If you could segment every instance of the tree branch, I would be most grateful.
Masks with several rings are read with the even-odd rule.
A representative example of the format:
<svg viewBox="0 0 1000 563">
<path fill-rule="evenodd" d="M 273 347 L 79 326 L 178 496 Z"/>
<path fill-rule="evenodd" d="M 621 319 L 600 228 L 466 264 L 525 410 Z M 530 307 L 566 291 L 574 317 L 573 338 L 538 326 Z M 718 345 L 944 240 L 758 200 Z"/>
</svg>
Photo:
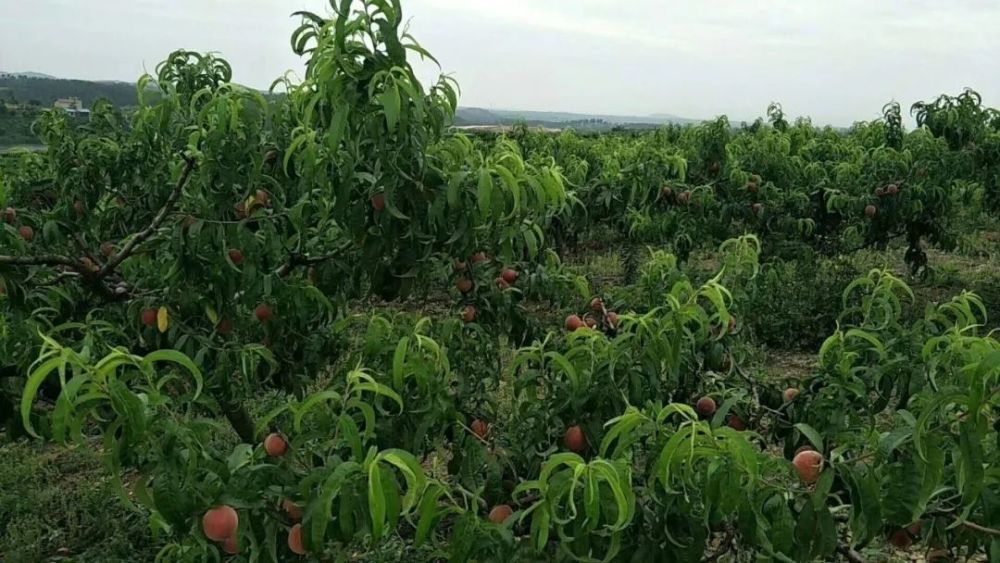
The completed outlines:
<svg viewBox="0 0 1000 563">
<path fill-rule="evenodd" d="M 961 521 L 959 517 L 953 512 L 945 510 L 935 510 L 927 513 L 927 515 L 934 516 L 943 516 L 951 518 L 954 521 L 958 522 L 963 526 L 968 529 L 989 535 L 1000 536 L 1000 530 L 981 525 L 967 520 Z"/>
<path fill-rule="evenodd" d="M 0 265 L 27 266 L 64 266 L 74 270 L 78 270 L 80 266 L 79 262 L 68 257 L 56 255 L 20 256 L 14 256 L 0 255 Z"/>
<path fill-rule="evenodd" d="M 866 563 L 866 561 L 862 555 L 845 544 L 839 541 L 837 547 L 837 552 L 841 554 L 847 560 L 852 563 Z"/>
<path fill-rule="evenodd" d="M 190 177 L 196 165 L 196 161 L 192 157 L 184 156 L 186 163 L 181 175 L 167 200 L 149 225 L 144 229 L 133 236 L 124 246 L 121 251 L 111 256 L 95 277 L 99 279 L 105 277 L 117 268 L 120 264 L 134 253 L 137 247 L 151 237 L 165 220 L 181 196 L 184 188 Z"/>
<path fill-rule="evenodd" d="M 967 528 L 976 531 L 990 535 L 1000 536 L 1000 530 L 983 526 L 969 521 L 965 521 L 961 524 Z"/>
<path fill-rule="evenodd" d="M 280 277 L 287 276 L 295 267 L 317 264 L 337 257 L 345 248 L 341 248 L 334 252 L 320 256 L 312 257 L 299 254 L 293 254 L 289 257 L 289 261 L 284 264 L 275 271 L 275 274 Z"/>
</svg>

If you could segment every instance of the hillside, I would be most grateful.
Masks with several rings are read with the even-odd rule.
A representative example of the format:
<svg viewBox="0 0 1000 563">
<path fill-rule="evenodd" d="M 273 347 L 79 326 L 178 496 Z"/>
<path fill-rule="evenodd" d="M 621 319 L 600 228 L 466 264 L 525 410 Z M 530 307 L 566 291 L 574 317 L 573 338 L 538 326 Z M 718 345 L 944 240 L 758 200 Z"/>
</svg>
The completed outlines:
<svg viewBox="0 0 1000 563">
<path fill-rule="evenodd" d="M 107 99 L 117 106 L 131 106 L 136 104 L 136 85 L 122 82 L 101 82 L 82 80 L 73 80 L 41 77 L 38 73 L 22 73 L 16 74 L 0 72 L 0 100 L 49 107 L 59 98 L 74 97 L 81 99 L 86 108 L 99 98 Z"/>
</svg>

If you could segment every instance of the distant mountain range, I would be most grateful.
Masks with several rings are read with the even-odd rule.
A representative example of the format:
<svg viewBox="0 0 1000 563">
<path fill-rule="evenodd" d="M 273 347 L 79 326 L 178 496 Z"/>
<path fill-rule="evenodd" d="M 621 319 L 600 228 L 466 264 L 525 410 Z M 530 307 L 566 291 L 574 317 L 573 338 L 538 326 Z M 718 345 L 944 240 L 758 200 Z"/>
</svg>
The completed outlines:
<svg viewBox="0 0 1000 563">
<path fill-rule="evenodd" d="M 702 120 L 681 117 L 668 114 L 659 114 L 643 116 L 635 116 L 604 114 L 592 114 L 546 111 L 530 111 L 480 108 L 474 107 L 459 107 L 456 114 L 456 125 L 493 125 L 502 126 L 520 122 L 556 128 L 570 127 L 579 128 L 610 128 L 615 126 L 636 127 L 655 127 L 666 124 L 693 124 Z"/>
<path fill-rule="evenodd" d="M 508 126 L 519 123 L 556 129 L 571 128 L 582 130 L 606 130 L 614 127 L 651 128 L 667 124 L 692 124 L 702 121 L 668 114 L 657 114 L 642 116 L 595 114 L 549 111 L 528 111 L 471 107 L 459 107 L 456 113 L 455 125 L 460 126 Z M 136 105 L 135 84 L 113 81 L 67 80 L 36 72 L 0 72 L 0 99 L 11 99 L 23 102 L 36 102 L 43 106 L 51 106 L 57 98 L 72 97 L 80 98 L 84 105 L 89 107 L 96 99 L 105 98 L 119 106 Z"/>
</svg>

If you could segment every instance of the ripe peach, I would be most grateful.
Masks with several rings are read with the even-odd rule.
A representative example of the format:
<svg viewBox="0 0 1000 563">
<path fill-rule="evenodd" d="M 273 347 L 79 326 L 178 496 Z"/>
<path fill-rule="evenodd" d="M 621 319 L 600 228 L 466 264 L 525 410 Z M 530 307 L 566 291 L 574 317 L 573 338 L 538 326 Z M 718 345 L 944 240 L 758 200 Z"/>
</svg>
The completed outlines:
<svg viewBox="0 0 1000 563">
<path fill-rule="evenodd" d="M 273 309 L 269 305 L 265 304 L 259 304 L 255 309 L 254 314 L 257 320 L 262 323 L 267 323 L 272 320 L 273 316 Z"/>
<path fill-rule="evenodd" d="M 210 509 L 203 515 L 202 524 L 203 531 L 206 537 L 214 541 L 224 541 L 233 536 L 238 528 L 238 514 L 233 508 L 227 505 L 220 505 Z"/>
<path fill-rule="evenodd" d="M 290 550 L 297 555 L 305 555 L 306 551 L 304 546 L 302 534 L 302 528 L 301 524 L 295 524 L 289 531 L 287 543 Z"/>
<path fill-rule="evenodd" d="M 584 322 L 579 316 L 574 314 L 567 317 L 565 321 L 565 329 L 568 331 L 573 332 L 585 326 Z"/>
<path fill-rule="evenodd" d="M 509 284 L 512 284 L 516 282 L 520 274 L 515 270 L 509 268 L 502 271 L 501 278 Z"/>
<path fill-rule="evenodd" d="M 86 207 L 84 203 L 80 200 L 76 200 L 73 204 L 73 208 L 76 214 L 81 217 L 86 214 Z"/>
<path fill-rule="evenodd" d="M 473 283 L 471 279 L 465 278 L 460 278 L 456 283 L 456 287 L 462 294 L 469 293 L 473 288 Z"/>
<path fill-rule="evenodd" d="M 264 439 L 264 448 L 268 456 L 273 457 L 281 457 L 285 455 L 288 449 L 288 443 L 283 437 L 276 433 L 271 433 Z"/>
<path fill-rule="evenodd" d="M 474 264 L 478 264 L 484 262 L 488 259 L 487 255 L 483 252 L 478 252 L 470 257 L 470 261 Z"/>
<path fill-rule="evenodd" d="M 874 204 L 870 204 L 865 207 L 864 212 L 865 216 L 870 219 L 875 217 L 877 213 L 877 208 Z"/>
<path fill-rule="evenodd" d="M 270 195 L 266 190 L 262 189 L 258 189 L 255 193 L 255 200 L 257 204 L 263 207 L 267 207 L 270 202 Z"/>
<path fill-rule="evenodd" d="M 746 424 L 744 420 L 739 416 L 733 413 L 731 413 L 726 416 L 726 424 L 730 427 L 738 431 L 746 431 Z"/>
<path fill-rule="evenodd" d="M 453 271 L 457 273 L 466 271 L 467 267 L 467 263 L 464 260 L 456 259 L 453 265 Z"/>
<path fill-rule="evenodd" d="M 598 297 L 594 297 L 590 303 L 590 308 L 595 314 L 599 314 L 603 313 L 605 305 L 602 299 Z"/>
<path fill-rule="evenodd" d="M 577 453 L 583 452 L 586 446 L 586 438 L 580 426 L 574 425 L 567 429 L 564 435 L 564 445 L 570 450 Z"/>
<path fill-rule="evenodd" d="M 105 241 L 100 246 L 100 253 L 106 258 L 110 257 L 114 252 L 114 246 L 112 243 Z"/>
<path fill-rule="evenodd" d="M 491 522 L 498 525 L 503 524 L 513 514 L 513 510 L 509 505 L 503 504 L 494 507 L 490 512 L 488 517 Z"/>
<path fill-rule="evenodd" d="M 764 210 L 764 206 L 760 203 L 754 203 L 751 207 L 752 212 L 755 216 L 759 216 L 763 211 Z"/>
<path fill-rule="evenodd" d="M 479 419 L 476 419 L 471 423 L 470 428 L 475 435 L 481 439 L 485 440 L 489 432 L 489 425 L 485 422 Z"/>
<path fill-rule="evenodd" d="M 504 290 L 509 289 L 510 285 L 503 277 L 498 277 L 494 280 L 496 284 L 499 289 Z"/>
<path fill-rule="evenodd" d="M 12 207 L 7 207 L 3 213 L 3 221 L 9 224 L 13 224 L 16 220 L 17 216 L 16 210 Z"/>
<path fill-rule="evenodd" d="M 372 196 L 371 199 L 371 204 L 375 211 L 380 212 L 385 209 L 385 198 L 383 194 L 379 193 Z"/>
<path fill-rule="evenodd" d="M 239 546 L 237 540 L 237 535 L 233 533 L 233 535 L 225 539 L 221 544 L 221 548 L 225 553 L 230 555 L 234 555 L 239 553 Z"/>
<path fill-rule="evenodd" d="M 801 481 L 805 484 L 812 484 L 817 481 L 822 470 L 824 463 L 822 455 L 815 451 L 811 450 L 805 450 L 796 454 L 793 460 L 793 464 Z"/>
<path fill-rule="evenodd" d="M 699 399 L 696 404 L 696 409 L 698 413 L 704 416 L 709 416 L 715 413 L 717 407 L 713 398 L 705 396 Z"/>
<path fill-rule="evenodd" d="M 21 238 L 27 242 L 31 242 L 34 237 L 34 232 L 32 227 L 24 225 L 20 227 L 18 231 Z"/>
<path fill-rule="evenodd" d="M 230 319 L 223 317 L 225 318 L 220 319 L 215 328 L 218 333 L 223 336 L 227 335 L 231 333 L 234 327 L 233 323 Z"/>
<path fill-rule="evenodd" d="M 291 521 L 296 522 L 300 522 L 303 517 L 303 511 L 297 503 L 289 499 L 284 499 L 281 504 L 281 508 Z"/>
<path fill-rule="evenodd" d="M 84 269 L 88 272 L 94 273 L 100 270 L 96 264 L 91 258 L 87 257 L 83 257 L 81 260 L 81 264 Z"/>
<path fill-rule="evenodd" d="M 914 543 L 909 533 L 906 529 L 900 529 L 891 534 L 889 541 L 893 546 L 899 549 L 905 549 L 909 547 Z"/>
<path fill-rule="evenodd" d="M 237 266 L 241 265 L 244 259 L 244 256 L 241 250 L 237 249 L 230 249 L 228 252 L 228 256 L 232 263 Z"/>
<path fill-rule="evenodd" d="M 463 322 L 467 323 L 471 323 L 475 321 L 478 312 L 475 306 L 471 305 L 466 305 L 463 310 L 462 317 Z"/>
<path fill-rule="evenodd" d="M 786 403 L 791 402 L 799 395 L 800 391 L 795 388 L 787 388 L 783 393 L 783 398 Z"/>
<path fill-rule="evenodd" d="M 145 308 L 141 313 L 141 320 L 142 324 L 148 327 L 154 327 L 157 323 L 157 317 L 158 311 L 154 308 Z"/>
</svg>

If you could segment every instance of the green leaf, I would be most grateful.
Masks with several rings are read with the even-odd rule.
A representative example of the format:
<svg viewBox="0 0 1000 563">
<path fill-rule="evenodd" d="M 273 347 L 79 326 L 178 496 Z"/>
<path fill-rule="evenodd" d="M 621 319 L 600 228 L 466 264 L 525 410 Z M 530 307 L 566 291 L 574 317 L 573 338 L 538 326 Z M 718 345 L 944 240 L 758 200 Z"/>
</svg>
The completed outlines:
<svg viewBox="0 0 1000 563">
<path fill-rule="evenodd" d="M 354 459 L 361 459 L 363 455 L 363 446 L 359 429 L 354 419 L 346 414 L 342 414 L 338 420 L 338 424 L 344 439 L 351 451 Z"/>
<path fill-rule="evenodd" d="M 369 465 L 368 472 L 368 505 L 372 527 L 372 536 L 376 539 L 381 538 L 385 532 L 386 504 L 385 491 L 383 490 L 382 475 L 382 471 L 378 463 L 374 462 Z"/>
<path fill-rule="evenodd" d="M 824 453 L 823 446 L 823 440 L 820 434 L 813 428 L 809 425 L 804 423 L 798 423 L 793 426 L 798 430 L 809 440 L 819 453 Z"/>
<path fill-rule="evenodd" d="M 108 380 L 108 390 L 112 407 L 117 414 L 124 419 L 123 424 L 127 436 L 134 440 L 145 433 L 146 421 L 143 403 L 126 385 L 116 378 Z"/>
<path fill-rule="evenodd" d="M 407 512 L 414 506 L 419 495 L 423 493 L 426 481 L 422 468 L 416 458 L 410 453 L 404 450 L 396 449 L 390 449 L 381 452 L 377 459 L 395 466 L 403 475 L 407 485 L 407 489 L 402 504 L 402 511 Z"/>
<path fill-rule="evenodd" d="M 405 361 L 409 343 L 409 338 L 405 336 L 399 340 L 394 353 L 392 366 L 393 382 L 395 389 L 402 391 L 403 387 L 403 381 Z"/>
<path fill-rule="evenodd" d="M 493 189 L 493 181 L 490 173 L 488 169 L 484 168 L 479 171 L 479 179 L 477 192 L 478 198 L 478 205 L 481 218 L 485 219 L 489 216 L 492 207 Z"/>
<path fill-rule="evenodd" d="M 32 405 L 39 388 L 51 372 L 58 368 L 64 367 L 65 358 L 61 357 L 56 357 L 43 362 L 30 373 L 26 381 L 22 395 L 20 410 L 22 419 L 22 423 L 26 431 L 32 436 L 36 438 L 40 438 L 32 426 L 30 418 Z"/>
<path fill-rule="evenodd" d="M 145 356 L 142 361 L 143 367 L 151 367 L 157 362 L 169 362 L 177 364 L 186 369 L 195 381 L 196 386 L 192 401 L 197 400 L 201 393 L 203 386 L 203 377 L 201 371 L 193 361 L 185 355 L 175 350 L 164 349 L 155 351 Z"/>
<path fill-rule="evenodd" d="M 361 472 L 363 468 L 359 463 L 352 461 L 345 461 L 336 466 L 330 475 L 323 483 L 314 501 L 309 505 L 308 510 L 310 516 L 307 520 L 310 526 L 311 532 L 310 536 L 313 545 L 319 546 L 323 545 L 326 532 L 329 522 L 333 520 L 332 504 L 351 477 Z"/>
<path fill-rule="evenodd" d="M 387 124 L 389 131 L 394 131 L 399 119 L 401 101 L 398 88 L 394 82 L 390 82 L 386 84 L 386 90 L 378 96 L 381 105 L 386 118 Z"/>
<path fill-rule="evenodd" d="M 306 415 L 320 404 L 329 401 L 342 402 L 342 396 L 337 392 L 333 390 L 325 390 L 320 392 L 309 395 L 297 408 L 294 408 L 294 427 L 296 432 L 300 432 L 302 428 L 302 421 Z"/>
</svg>

